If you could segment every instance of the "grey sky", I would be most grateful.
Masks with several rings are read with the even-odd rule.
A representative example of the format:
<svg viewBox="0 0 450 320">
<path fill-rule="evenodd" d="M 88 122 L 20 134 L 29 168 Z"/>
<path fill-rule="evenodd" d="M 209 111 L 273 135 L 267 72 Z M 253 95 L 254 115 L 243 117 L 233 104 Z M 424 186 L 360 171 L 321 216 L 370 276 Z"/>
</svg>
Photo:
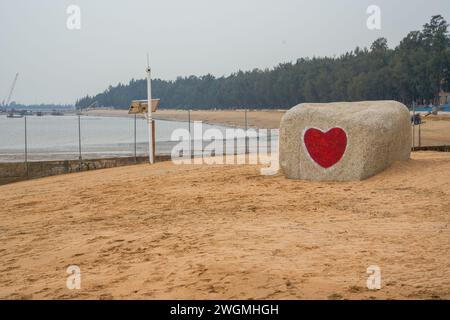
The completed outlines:
<svg viewBox="0 0 450 320">
<path fill-rule="evenodd" d="M 146 52 L 150 51 L 153 76 L 165 79 L 174 79 L 178 76 L 212 74 L 219 76 L 242 70 L 271 67 L 281 62 L 294 61 L 299 57 L 341 54 L 358 46 L 368 46 L 379 36 L 387 37 L 392 48 L 411 30 L 417 30 L 435 14 L 441 14 L 450 21 L 450 0 L 411 1 L 397 0 L 237 0 L 65 0 L 0 0 L 0 102 L 6 96 L 16 72 L 20 73 L 13 100 L 22 103 L 73 103 L 78 98 L 86 94 L 94 94 L 104 90 L 109 85 L 145 77 Z M 373 3 L 381 8 L 382 30 L 369 31 L 366 26 L 366 9 Z M 68 30 L 66 26 L 66 9 L 71 3 L 81 7 L 81 30 Z"/>
</svg>

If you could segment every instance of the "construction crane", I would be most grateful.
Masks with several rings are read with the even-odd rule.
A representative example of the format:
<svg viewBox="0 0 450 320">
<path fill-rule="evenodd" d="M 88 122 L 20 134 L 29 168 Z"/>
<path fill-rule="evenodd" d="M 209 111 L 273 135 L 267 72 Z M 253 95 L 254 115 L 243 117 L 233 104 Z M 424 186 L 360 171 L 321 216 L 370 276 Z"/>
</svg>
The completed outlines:
<svg viewBox="0 0 450 320">
<path fill-rule="evenodd" d="M 7 108 L 9 106 L 10 100 L 16 84 L 19 74 L 20 73 L 16 73 L 15 77 L 10 90 L 7 98 L 5 99 L 7 100 L 3 100 L 2 105 L 3 107 Z"/>
</svg>

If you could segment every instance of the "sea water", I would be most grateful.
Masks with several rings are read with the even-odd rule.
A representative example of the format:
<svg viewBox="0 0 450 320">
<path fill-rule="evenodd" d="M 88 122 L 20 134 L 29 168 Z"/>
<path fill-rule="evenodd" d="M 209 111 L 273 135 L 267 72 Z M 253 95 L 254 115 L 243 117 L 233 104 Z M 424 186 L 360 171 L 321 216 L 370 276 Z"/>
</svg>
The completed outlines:
<svg viewBox="0 0 450 320">
<path fill-rule="evenodd" d="M 80 136 L 78 128 L 78 116 L 74 115 L 56 116 L 48 115 L 44 116 L 26 116 L 26 133 L 27 155 L 29 161 L 79 159 L 79 143 L 81 138 L 81 153 L 83 158 L 91 158 L 125 156 L 133 156 L 135 151 L 135 117 L 114 117 L 80 116 Z M 23 161 L 25 154 L 25 118 L 8 118 L 4 115 L 0 115 L 0 161 Z M 189 130 L 189 123 L 181 121 L 155 120 L 156 134 L 156 154 L 170 155 L 172 148 L 179 142 L 172 139 L 172 133 L 177 129 Z M 138 117 L 136 121 L 136 153 L 138 155 L 148 155 L 148 135 L 146 119 Z M 202 123 L 203 132 L 209 129 L 219 129 L 225 137 L 225 130 L 231 127 L 220 126 Z M 191 133 L 195 124 L 191 122 Z M 237 150 L 238 153 L 245 150 Z"/>
</svg>

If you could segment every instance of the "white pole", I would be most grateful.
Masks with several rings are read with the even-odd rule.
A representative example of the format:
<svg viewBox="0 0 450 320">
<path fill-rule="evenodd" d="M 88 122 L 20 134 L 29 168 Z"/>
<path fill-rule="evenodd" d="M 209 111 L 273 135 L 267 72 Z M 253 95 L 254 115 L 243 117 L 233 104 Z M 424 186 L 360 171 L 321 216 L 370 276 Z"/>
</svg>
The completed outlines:
<svg viewBox="0 0 450 320">
<path fill-rule="evenodd" d="M 412 104 L 413 108 L 413 113 L 412 130 L 412 144 L 414 149 L 415 147 L 415 99 Z"/>
<path fill-rule="evenodd" d="M 148 65 L 146 70 L 147 74 L 147 93 L 148 97 L 147 98 L 148 102 L 147 117 L 148 128 L 149 140 L 149 160 L 150 164 L 154 164 L 154 156 L 153 143 L 154 145 L 153 138 L 154 140 L 153 133 L 153 127 L 152 110 L 152 106 L 151 99 L 152 101 L 151 90 L 151 69 L 149 65 L 149 59 L 147 54 L 147 63 Z"/>
</svg>

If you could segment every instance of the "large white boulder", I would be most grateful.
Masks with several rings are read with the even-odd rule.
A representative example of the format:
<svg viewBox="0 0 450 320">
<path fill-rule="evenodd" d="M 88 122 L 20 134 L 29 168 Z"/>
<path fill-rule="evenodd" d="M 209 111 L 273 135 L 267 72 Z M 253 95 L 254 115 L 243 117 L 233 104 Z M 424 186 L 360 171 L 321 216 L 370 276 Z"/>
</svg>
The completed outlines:
<svg viewBox="0 0 450 320">
<path fill-rule="evenodd" d="M 409 160 L 411 150 L 411 131 L 410 114 L 406 106 L 396 101 L 368 101 L 364 102 L 345 102 L 321 104 L 303 103 L 286 112 L 282 119 L 280 127 L 280 166 L 287 178 L 319 181 L 343 181 L 362 180 L 381 172 L 397 160 Z"/>
</svg>

